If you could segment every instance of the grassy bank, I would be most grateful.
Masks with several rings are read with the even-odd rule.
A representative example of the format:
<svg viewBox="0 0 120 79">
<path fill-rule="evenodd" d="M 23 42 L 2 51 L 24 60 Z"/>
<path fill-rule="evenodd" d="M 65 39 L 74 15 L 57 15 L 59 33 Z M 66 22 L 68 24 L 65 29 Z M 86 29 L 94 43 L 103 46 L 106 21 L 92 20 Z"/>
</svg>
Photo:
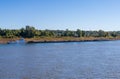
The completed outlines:
<svg viewBox="0 0 120 79">
<path fill-rule="evenodd" d="M 120 38 L 118 37 L 115 38 L 111 37 L 35 37 L 33 38 L 25 38 L 25 41 L 28 43 L 36 43 L 49 42 L 72 42 L 75 41 L 73 42 L 77 41 L 75 42 L 80 41 L 102 41 L 115 40 L 119 40 Z M 6 44 L 10 41 L 15 41 L 21 39 L 19 38 L 0 38 L 0 44 Z"/>
</svg>

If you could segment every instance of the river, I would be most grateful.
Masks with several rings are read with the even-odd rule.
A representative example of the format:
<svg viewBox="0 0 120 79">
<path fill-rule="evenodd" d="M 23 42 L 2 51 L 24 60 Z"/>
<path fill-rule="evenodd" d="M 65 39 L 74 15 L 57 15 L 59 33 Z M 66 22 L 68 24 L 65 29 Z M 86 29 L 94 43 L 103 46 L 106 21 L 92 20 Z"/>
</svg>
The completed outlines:
<svg viewBox="0 0 120 79">
<path fill-rule="evenodd" d="M 20 44 L 22 45 L 16 44 L 0 45 L 0 79 L 120 79 L 120 41 L 98 41 L 94 42 L 71 42 L 63 43 L 46 43 L 26 44 Z"/>
</svg>

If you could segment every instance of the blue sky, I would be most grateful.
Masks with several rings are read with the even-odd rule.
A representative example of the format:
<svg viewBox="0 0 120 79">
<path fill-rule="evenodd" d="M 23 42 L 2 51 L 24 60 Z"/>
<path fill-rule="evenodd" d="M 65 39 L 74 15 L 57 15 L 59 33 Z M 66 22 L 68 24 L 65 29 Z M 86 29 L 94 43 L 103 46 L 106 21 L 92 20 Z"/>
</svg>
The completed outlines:
<svg viewBox="0 0 120 79">
<path fill-rule="evenodd" d="M 62 30 L 69 28 L 67 29 L 74 30 L 78 29 L 87 30 L 100 30 L 98 29 L 107 30 L 120 30 L 120 0 L 0 0 L 0 28 L 18 29 L 27 25 L 30 25 L 35 27 L 39 29 L 64 29 Z"/>
</svg>

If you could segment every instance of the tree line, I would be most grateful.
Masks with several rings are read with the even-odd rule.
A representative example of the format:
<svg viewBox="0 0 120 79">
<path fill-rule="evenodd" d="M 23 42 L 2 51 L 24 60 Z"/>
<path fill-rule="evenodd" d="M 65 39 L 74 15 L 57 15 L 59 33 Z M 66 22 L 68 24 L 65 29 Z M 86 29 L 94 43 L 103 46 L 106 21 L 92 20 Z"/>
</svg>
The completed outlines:
<svg viewBox="0 0 120 79">
<path fill-rule="evenodd" d="M 44 30 L 39 30 L 34 28 L 36 27 L 28 26 L 24 27 L 26 28 L 16 29 L 1 29 L 0 27 L 0 37 L 3 38 L 8 38 L 21 37 L 26 38 L 41 37 L 119 37 L 120 35 L 120 31 L 105 31 L 101 30 L 95 31 L 86 31 L 78 29 L 76 31 L 68 30 L 70 29 L 62 30 L 46 30 L 48 29 Z"/>
</svg>

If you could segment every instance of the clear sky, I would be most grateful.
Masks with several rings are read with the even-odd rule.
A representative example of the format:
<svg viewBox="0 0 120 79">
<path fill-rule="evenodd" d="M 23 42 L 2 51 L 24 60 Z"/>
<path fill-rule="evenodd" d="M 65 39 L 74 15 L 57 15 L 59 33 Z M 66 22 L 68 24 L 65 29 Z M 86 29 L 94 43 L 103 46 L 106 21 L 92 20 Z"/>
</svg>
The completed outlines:
<svg viewBox="0 0 120 79">
<path fill-rule="evenodd" d="M 86 30 L 100 30 L 98 29 L 107 30 L 120 30 L 120 0 L 0 0 L 0 28 L 5 28 L 14 29 L 12 28 L 18 29 L 27 25 L 30 25 L 35 27 L 39 29 L 66 29 L 75 30 L 79 28 L 79 29 Z"/>
</svg>

